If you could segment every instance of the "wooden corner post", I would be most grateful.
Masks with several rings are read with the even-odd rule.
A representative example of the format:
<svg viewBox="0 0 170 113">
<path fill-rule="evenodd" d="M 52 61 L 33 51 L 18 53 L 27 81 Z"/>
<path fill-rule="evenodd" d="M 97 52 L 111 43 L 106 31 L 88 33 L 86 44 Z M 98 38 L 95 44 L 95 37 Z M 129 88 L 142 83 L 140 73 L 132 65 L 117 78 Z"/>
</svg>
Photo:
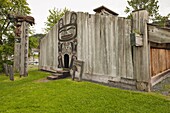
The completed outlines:
<svg viewBox="0 0 170 113">
<path fill-rule="evenodd" d="M 146 91 L 150 91 L 150 70 L 149 59 L 150 61 L 149 54 L 149 50 L 150 46 L 149 44 L 148 37 L 147 24 L 149 19 L 149 15 L 147 11 L 145 10 L 137 10 L 132 12 L 133 19 L 132 24 L 132 34 L 136 34 L 141 37 L 140 40 L 138 40 L 140 38 L 136 37 L 135 38 L 137 44 L 138 42 L 139 41 L 140 41 L 140 46 L 136 45 L 133 45 L 133 56 L 134 74 L 135 78 L 137 82 L 137 84 L 136 85 L 138 90 Z"/>
</svg>

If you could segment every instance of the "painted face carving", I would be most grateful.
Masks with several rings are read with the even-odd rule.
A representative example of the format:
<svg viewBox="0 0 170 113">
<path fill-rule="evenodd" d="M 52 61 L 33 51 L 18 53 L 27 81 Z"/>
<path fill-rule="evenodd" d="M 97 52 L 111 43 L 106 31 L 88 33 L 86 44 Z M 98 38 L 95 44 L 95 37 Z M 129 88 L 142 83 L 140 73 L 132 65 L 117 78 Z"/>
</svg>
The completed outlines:
<svg viewBox="0 0 170 113">
<path fill-rule="evenodd" d="M 58 37 L 59 41 L 63 41 L 63 42 L 72 40 L 73 39 L 77 36 L 77 14 L 76 13 L 72 13 L 71 15 L 70 22 L 69 24 L 64 25 L 63 19 L 60 19 L 58 25 L 59 28 L 58 33 Z"/>
</svg>

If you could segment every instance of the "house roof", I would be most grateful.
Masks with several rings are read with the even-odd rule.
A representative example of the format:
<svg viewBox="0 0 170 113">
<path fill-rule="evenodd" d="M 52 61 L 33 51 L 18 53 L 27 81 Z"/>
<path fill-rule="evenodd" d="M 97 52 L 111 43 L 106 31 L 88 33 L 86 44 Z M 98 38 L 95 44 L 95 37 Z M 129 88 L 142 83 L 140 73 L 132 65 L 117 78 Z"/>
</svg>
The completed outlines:
<svg viewBox="0 0 170 113">
<path fill-rule="evenodd" d="M 147 10 L 144 8 L 140 8 L 142 9 L 138 9 L 131 12 L 143 11 L 141 10 Z"/>
<path fill-rule="evenodd" d="M 111 14 L 115 15 L 117 15 L 115 16 L 120 15 L 115 12 L 111 10 L 104 6 L 101 6 L 93 10 L 94 11 L 98 13 L 100 13 L 103 9 L 110 13 Z"/>
<path fill-rule="evenodd" d="M 149 23 L 146 25 L 154 26 L 160 29 L 162 29 L 170 32 L 170 28 L 168 27 L 160 27 L 157 25 L 150 23 Z"/>
</svg>

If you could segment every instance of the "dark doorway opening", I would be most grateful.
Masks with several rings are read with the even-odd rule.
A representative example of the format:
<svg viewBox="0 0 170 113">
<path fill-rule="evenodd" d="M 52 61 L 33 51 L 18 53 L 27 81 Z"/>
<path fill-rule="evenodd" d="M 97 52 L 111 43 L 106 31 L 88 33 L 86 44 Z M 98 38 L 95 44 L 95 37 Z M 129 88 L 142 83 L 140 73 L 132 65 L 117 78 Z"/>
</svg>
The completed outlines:
<svg viewBox="0 0 170 113">
<path fill-rule="evenodd" d="M 64 68 L 69 68 L 69 56 L 70 55 L 66 54 L 64 56 Z"/>
</svg>

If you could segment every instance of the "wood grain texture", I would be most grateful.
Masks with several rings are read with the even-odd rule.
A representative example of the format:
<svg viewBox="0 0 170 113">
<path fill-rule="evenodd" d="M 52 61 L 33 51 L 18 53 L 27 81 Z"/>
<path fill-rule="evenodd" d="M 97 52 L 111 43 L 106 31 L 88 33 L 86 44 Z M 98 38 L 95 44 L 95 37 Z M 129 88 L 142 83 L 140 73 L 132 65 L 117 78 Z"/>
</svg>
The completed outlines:
<svg viewBox="0 0 170 113">
<path fill-rule="evenodd" d="M 150 60 L 151 67 L 151 73 L 152 77 L 158 75 L 158 74 L 163 72 L 169 69 L 170 69 L 170 50 L 162 49 L 152 48 L 150 49 L 151 53 L 150 52 L 151 56 L 151 59 L 150 57 L 151 61 Z"/>
<path fill-rule="evenodd" d="M 28 33 L 29 28 L 27 27 L 29 26 L 27 22 L 23 21 L 25 22 L 22 22 L 21 29 L 22 33 L 21 31 L 21 39 L 20 54 L 20 76 L 27 76 L 28 74 L 28 48 L 29 44 Z"/>
<path fill-rule="evenodd" d="M 170 35 L 170 31 L 168 30 L 163 29 L 156 26 L 150 25 L 148 25 L 149 37 L 149 41 L 157 43 L 170 43 L 170 37 L 169 39 Z"/>
<path fill-rule="evenodd" d="M 143 42 L 143 46 L 141 47 L 133 47 L 133 51 L 134 71 L 135 79 L 136 77 L 137 81 L 144 82 L 149 82 L 150 80 L 150 75 L 149 54 L 148 56 L 149 52 L 149 48 L 151 47 L 149 47 L 147 26 L 148 16 L 148 12 L 145 10 L 139 10 L 141 11 L 137 11 L 132 13 L 133 17 L 133 32 L 140 32 L 138 33 L 142 34 Z"/>
<path fill-rule="evenodd" d="M 84 61 L 84 73 L 87 73 L 92 75 L 109 76 L 117 78 L 123 77 L 126 78 L 133 79 L 134 75 L 133 74 L 133 70 L 132 55 L 130 41 L 131 24 L 131 20 L 126 19 L 124 18 L 113 16 L 107 16 L 96 14 L 91 14 L 79 12 L 77 14 L 77 30 L 78 28 L 77 35 L 78 44 L 77 51 L 77 56 L 78 60 Z M 57 67 L 58 61 L 56 60 L 58 55 L 58 45 L 57 40 L 58 40 L 57 36 L 58 36 L 57 32 L 56 32 L 58 28 L 57 23 L 48 34 L 42 39 L 41 38 L 40 49 L 40 67 L 53 67 Z M 69 14 L 70 16 L 71 12 L 66 14 L 63 18 L 64 22 L 68 23 Z"/>
</svg>

